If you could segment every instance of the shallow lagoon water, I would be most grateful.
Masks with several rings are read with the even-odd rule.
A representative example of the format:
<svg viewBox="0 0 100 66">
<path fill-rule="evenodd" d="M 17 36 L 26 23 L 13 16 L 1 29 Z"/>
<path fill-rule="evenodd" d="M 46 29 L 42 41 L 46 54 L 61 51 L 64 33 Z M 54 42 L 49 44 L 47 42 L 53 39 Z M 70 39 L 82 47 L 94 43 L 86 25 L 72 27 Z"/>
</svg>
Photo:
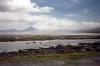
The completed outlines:
<svg viewBox="0 0 100 66">
<path fill-rule="evenodd" d="M 46 48 L 51 47 L 49 46 L 63 45 L 67 45 L 71 44 L 72 45 L 76 45 L 80 43 L 90 43 L 98 41 L 100 41 L 100 39 L 79 39 L 75 40 L 52 40 L 38 41 L 21 41 L 7 42 L 0 42 L 0 52 L 7 52 L 16 51 L 24 49 L 28 49 L 32 48 L 33 49 L 37 49 L 41 47 Z"/>
</svg>

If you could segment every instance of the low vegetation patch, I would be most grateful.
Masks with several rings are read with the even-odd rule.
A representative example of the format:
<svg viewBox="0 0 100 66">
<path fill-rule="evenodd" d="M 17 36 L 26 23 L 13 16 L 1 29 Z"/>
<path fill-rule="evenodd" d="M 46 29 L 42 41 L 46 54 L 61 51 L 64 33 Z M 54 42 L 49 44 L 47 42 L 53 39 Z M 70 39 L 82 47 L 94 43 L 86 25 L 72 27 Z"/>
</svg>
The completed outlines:
<svg viewBox="0 0 100 66">
<path fill-rule="evenodd" d="M 100 52 L 70 52 L 72 53 L 67 53 L 59 54 L 55 53 L 51 54 L 45 54 L 33 55 L 21 56 L 19 55 L 11 57 L 0 57 L 0 62 L 15 62 L 28 61 L 45 61 L 58 60 L 62 60 L 73 59 L 77 59 L 88 58 L 93 57 L 100 56 Z"/>
</svg>

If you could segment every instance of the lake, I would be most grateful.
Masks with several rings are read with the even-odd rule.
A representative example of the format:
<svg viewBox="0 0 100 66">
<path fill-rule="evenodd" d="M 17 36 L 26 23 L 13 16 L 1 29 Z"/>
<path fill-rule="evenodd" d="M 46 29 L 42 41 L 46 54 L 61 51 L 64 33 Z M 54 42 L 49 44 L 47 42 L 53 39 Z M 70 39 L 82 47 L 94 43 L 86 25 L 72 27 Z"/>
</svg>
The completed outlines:
<svg viewBox="0 0 100 66">
<path fill-rule="evenodd" d="M 100 41 L 100 39 L 79 39 L 75 40 L 52 40 L 38 41 L 21 41 L 7 42 L 0 42 L 0 52 L 7 52 L 16 51 L 24 49 L 28 49 L 32 48 L 33 49 L 37 49 L 41 47 L 46 48 L 51 47 L 49 46 L 63 45 L 70 45 L 68 44 L 72 45 L 76 45 L 80 43 L 90 43 L 98 41 Z"/>
</svg>

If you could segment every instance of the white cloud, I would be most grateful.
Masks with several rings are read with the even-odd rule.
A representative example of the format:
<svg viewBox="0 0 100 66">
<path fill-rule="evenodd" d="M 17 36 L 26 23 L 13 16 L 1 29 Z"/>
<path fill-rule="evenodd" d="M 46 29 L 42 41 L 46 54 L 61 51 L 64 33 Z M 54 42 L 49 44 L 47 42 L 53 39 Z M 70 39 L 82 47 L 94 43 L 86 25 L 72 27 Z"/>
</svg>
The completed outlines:
<svg viewBox="0 0 100 66">
<path fill-rule="evenodd" d="M 54 30 L 52 31 L 57 30 L 64 30 L 69 32 L 80 31 L 90 30 L 96 28 L 100 27 L 100 23 L 98 22 L 84 22 L 86 21 L 82 22 L 77 22 L 72 20 L 66 19 L 60 19 L 52 16 L 46 15 L 26 15 L 12 14 L 9 19 L 6 19 L 2 20 L 1 25 L 2 23 L 2 29 L 3 27 L 8 29 L 8 27 L 11 28 L 21 29 L 20 30 L 25 28 L 30 25 L 39 30 Z M 6 18 L 8 17 L 10 16 L 6 16 Z M 9 22 L 7 21 L 10 20 Z M 6 21 L 8 22 L 5 22 Z"/>
<path fill-rule="evenodd" d="M 36 3 L 32 3 L 31 0 L 0 0 L 0 11 L 5 12 L 17 12 L 15 11 L 20 12 L 33 12 L 37 13 L 35 12 L 46 13 L 50 12 L 55 9 L 52 7 L 44 6 L 46 7 L 39 7 Z"/>
<path fill-rule="evenodd" d="M 43 16 L 34 16 L 34 19 L 33 19 L 35 23 L 34 24 L 33 26 L 39 30 L 60 30 L 73 31 L 83 31 L 92 29 L 97 28 L 99 27 L 100 23 L 98 22 L 78 22 L 71 20 L 65 19 L 61 19 L 50 16 L 45 16 L 41 15 Z"/>
<path fill-rule="evenodd" d="M 53 12 L 51 11 L 55 9 L 52 7 L 44 6 L 46 7 L 40 7 L 35 3 L 31 3 L 31 1 L 29 0 L 0 0 L 0 29 L 23 29 L 30 25 L 39 30 L 64 30 L 69 32 L 74 31 L 83 31 L 92 29 L 97 28 L 100 26 L 100 22 L 88 22 L 82 21 L 84 22 L 78 22 L 71 20 L 62 18 L 58 18 L 53 16 L 47 15 L 33 15 L 35 14 L 31 15 L 27 13 L 29 12 L 36 13 L 46 13 Z M 73 15 L 66 15 L 69 16 L 75 16 Z M 85 10 L 86 12 L 88 11 L 86 10 Z"/>
<path fill-rule="evenodd" d="M 0 30 L 5 30 L 12 29 L 16 29 L 20 30 L 24 29 L 28 26 L 27 23 L 22 22 L 18 23 L 20 22 L 5 22 L 7 23 L 3 22 L 0 22 Z"/>
<path fill-rule="evenodd" d="M 53 12 L 51 11 L 55 9 L 52 7 L 45 6 L 43 7 L 38 6 L 36 3 L 32 2 L 30 1 L 32 0 L 0 0 L 0 29 L 8 29 L 12 28 L 10 29 L 15 28 L 19 29 L 20 26 L 24 28 L 27 26 L 26 23 L 30 22 L 34 19 L 32 19 L 33 17 L 32 16 L 28 14 L 28 13 L 32 12 L 30 13 L 46 13 Z M 20 29 L 22 29 L 21 27 Z"/>
</svg>

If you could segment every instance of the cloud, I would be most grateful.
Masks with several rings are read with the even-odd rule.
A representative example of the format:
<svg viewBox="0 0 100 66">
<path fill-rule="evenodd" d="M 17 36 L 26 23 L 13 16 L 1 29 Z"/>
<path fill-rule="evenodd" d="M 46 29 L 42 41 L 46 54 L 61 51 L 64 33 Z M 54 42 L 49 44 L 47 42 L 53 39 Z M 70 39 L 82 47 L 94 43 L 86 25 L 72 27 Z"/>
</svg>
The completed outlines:
<svg viewBox="0 0 100 66">
<path fill-rule="evenodd" d="M 27 15 L 13 14 L 12 15 L 10 14 L 12 16 L 9 16 L 9 13 L 8 13 L 8 16 L 7 16 L 6 15 L 7 15 L 7 14 L 6 12 L 5 16 L 4 15 L 3 16 L 2 19 L 3 19 L 3 17 L 5 17 L 6 16 L 7 17 L 6 18 L 9 17 L 11 18 L 8 19 L 5 19 L 1 21 L 3 22 L 0 22 L 2 25 L 2 29 L 5 28 L 7 28 L 8 30 L 8 26 L 10 30 L 10 28 L 15 28 L 21 30 L 25 28 L 30 25 L 31 26 L 32 26 L 36 29 L 38 30 L 55 31 L 63 30 L 69 32 L 84 31 L 91 30 L 95 28 L 99 28 L 100 27 L 100 23 L 98 22 L 91 22 L 93 21 L 89 22 L 84 21 L 82 22 L 78 22 L 71 20 L 62 18 L 58 18 L 53 16 L 47 15 Z"/>
<path fill-rule="evenodd" d="M 86 21 L 81 22 L 77 22 L 72 20 L 66 19 L 60 19 L 55 17 L 49 16 L 43 15 L 45 16 L 42 15 L 40 16 L 34 16 L 34 19 L 33 19 L 35 23 L 34 24 L 33 26 L 39 30 L 59 30 L 72 31 L 82 31 L 89 30 L 99 27 L 100 23 L 98 22 L 84 22 Z"/>
<path fill-rule="evenodd" d="M 16 13 L 8 12 L 4 13 L 0 12 L 0 16 L 1 14 L 0 19 L 0 29 L 4 29 L 2 28 L 6 29 L 10 28 L 8 29 L 12 28 L 11 29 L 13 28 L 18 29 L 20 30 L 25 28 L 30 25 L 37 29 L 38 30 L 54 30 L 52 31 L 56 30 L 54 31 L 59 30 L 64 30 L 69 32 L 74 31 L 85 31 L 100 27 L 100 23 L 98 22 L 88 22 L 84 21 L 82 22 L 78 22 L 71 20 L 62 18 L 58 18 L 53 16 L 47 15 L 36 15 L 22 14 L 18 13 L 20 14 Z"/>
<path fill-rule="evenodd" d="M 4 30 L 13 29 L 22 30 L 26 28 L 27 27 L 28 27 L 27 23 L 23 22 L 18 23 L 20 22 L 5 22 L 7 23 L 3 22 L 0 22 L 0 30 Z"/>
<path fill-rule="evenodd" d="M 55 8 L 46 6 L 45 7 L 41 7 L 36 4 L 37 3 L 32 3 L 31 0 L 0 0 L 0 29 L 17 29 L 21 30 L 26 28 L 26 27 L 31 25 L 32 26 L 38 30 L 52 30 L 50 31 L 54 30 L 53 31 L 63 30 L 68 32 L 83 31 L 92 30 L 90 29 L 99 28 L 100 26 L 100 22 L 91 22 L 93 21 L 88 22 L 86 21 L 78 22 L 65 18 L 67 19 L 63 18 L 60 18 L 52 16 L 48 15 L 50 14 L 43 15 L 43 14 L 36 15 L 33 13 L 48 13 L 52 12 Z M 72 16 L 76 17 L 75 16 L 74 14 L 70 14 L 65 16 Z M 84 12 L 86 11 L 87 13 L 87 10 L 84 10 Z M 30 12 L 34 14 L 29 14 Z"/>
<path fill-rule="evenodd" d="M 5 12 L 17 12 L 15 11 L 20 12 L 33 12 L 37 13 L 35 12 L 46 13 L 50 12 L 55 9 L 52 7 L 44 6 L 46 7 L 39 7 L 36 3 L 32 3 L 31 0 L 0 0 L 0 11 Z"/>
</svg>

